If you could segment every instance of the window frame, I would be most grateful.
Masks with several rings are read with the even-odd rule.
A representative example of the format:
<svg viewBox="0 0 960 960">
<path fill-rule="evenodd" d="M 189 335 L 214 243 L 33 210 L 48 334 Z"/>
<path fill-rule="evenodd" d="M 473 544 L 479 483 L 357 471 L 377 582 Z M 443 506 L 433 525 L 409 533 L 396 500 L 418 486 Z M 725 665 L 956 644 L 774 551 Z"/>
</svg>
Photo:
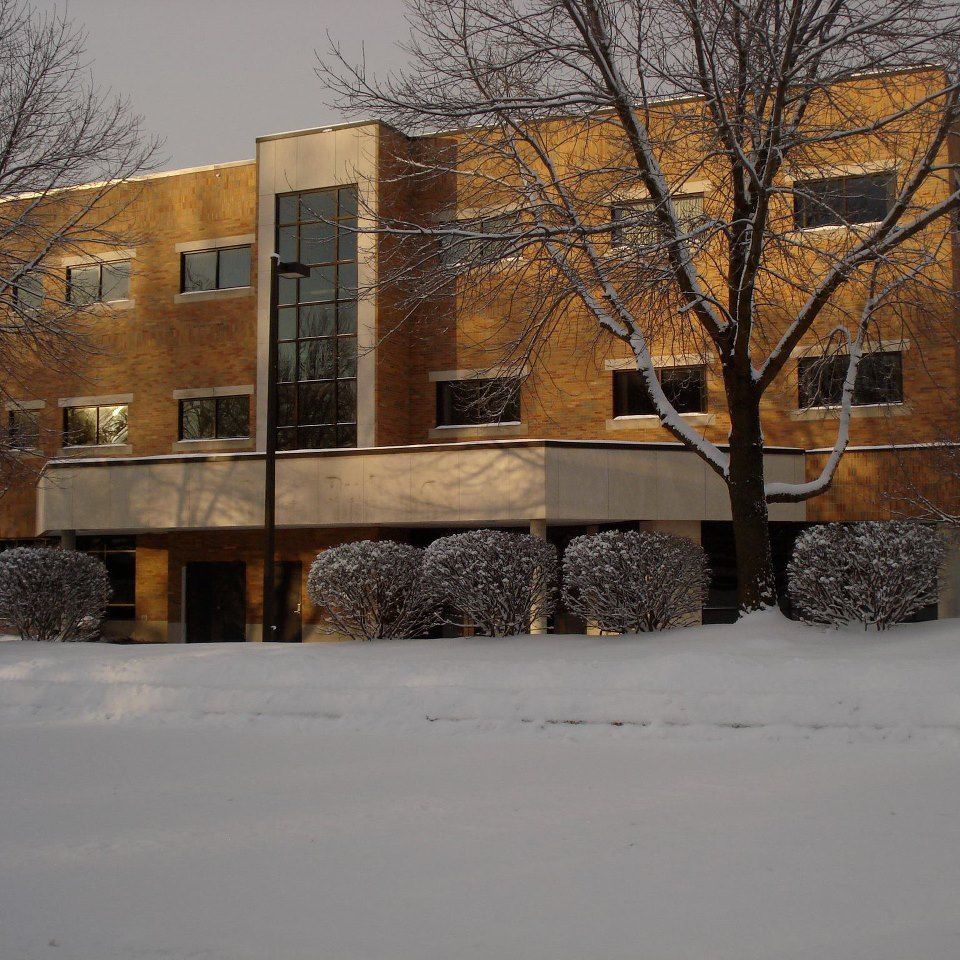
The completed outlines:
<svg viewBox="0 0 960 960">
<path fill-rule="evenodd" d="M 41 271 L 33 270 L 23 271 L 17 278 L 17 282 L 12 285 L 12 301 L 21 310 L 32 314 L 37 312 L 41 309 L 46 298 L 44 275 Z M 24 281 L 36 282 L 39 288 L 38 290 L 30 290 L 25 288 Z M 24 298 L 25 293 L 37 298 L 35 303 L 27 302 Z"/>
<path fill-rule="evenodd" d="M 62 445 L 63 449 L 93 447 L 120 447 L 129 445 L 129 403 L 103 403 L 99 404 L 75 404 L 63 407 L 63 416 Z M 68 423 L 71 412 L 83 409 L 93 409 L 97 411 L 96 443 L 70 443 L 70 430 Z M 101 441 L 101 410 L 115 409 L 120 407 L 126 408 L 126 431 L 122 440 Z"/>
<path fill-rule="evenodd" d="M 882 219 L 849 220 L 849 191 L 844 188 L 841 198 L 843 202 L 843 213 L 837 213 L 835 208 L 819 197 L 817 203 L 811 196 L 796 193 L 798 187 L 809 189 L 813 184 L 837 184 L 846 185 L 852 181 L 875 180 L 883 179 L 886 193 L 887 213 L 896 193 L 896 169 L 885 169 L 880 171 L 871 171 L 804 178 L 796 178 L 793 183 L 793 210 L 794 230 L 799 231 L 844 228 L 880 223 Z M 829 213 L 837 218 L 826 222 L 809 223 L 812 216 L 823 216 Z"/>
<path fill-rule="evenodd" d="M 903 370 L 903 349 L 879 349 L 863 353 L 860 360 L 850 408 L 856 408 L 899 405 L 905 403 L 905 396 Z M 810 355 L 799 358 L 797 364 L 797 409 L 802 411 L 809 410 L 833 410 L 842 408 L 842 387 L 849 364 L 849 355 L 837 353 L 830 356 Z M 898 399 L 881 400 L 870 399 L 865 401 L 858 399 L 858 385 L 864 369 L 864 362 L 872 358 L 883 356 L 897 356 L 897 376 L 884 380 L 897 386 Z M 822 402 L 803 405 L 805 383 L 803 367 L 826 363 L 842 363 L 843 376 L 838 379 L 840 386 L 840 398 L 834 402 Z"/>
<path fill-rule="evenodd" d="M 40 423 L 39 410 L 21 407 L 12 407 L 7 409 L 6 421 L 4 425 L 4 434 L 9 445 L 9 449 L 15 451 L 26 452 L 39 449 L 40 429 Z M 17 432 L 14 427 L 14 421 L 17 416 L 24 416 L 32 420 L 33 430 L 24 442 L 17 442 Z"/>
<path fill-rule="evenodd" d="M 130 284 L 132 276 L 132 258 L 122 258 L 117 260 L 99 261 L 73 264 L 67 267 L 66 272 L 67 294 L 67 302 L 75 306 L 91 305 L 95 303 L 122 303 L 130 300 Z M 103 275 L 104 267 L 111 268 L 121 264 L 126 264 L 128 269 L 127 276 L 127 287 L 126 296 L 108 300 L 103 300 Z M 96 268 L 98 272 L 98 280 L 97 297 L 86 304 L 74 298 L 74 284 L 71 278 L 74 271 L 87 269 Z"/>
<path fill-rule="evenodd" d="M 356 182 L 276 194 L 275 252 L 305 264 L 311 272 L 307 279 L 280 279 L 278 312 L 277 445 L 280 450 L 327 449 L 355 449 L 358 444 L 359 404 L 359 256 L 358 249 L 360 190 Z M 318 357 L 313 352 L 329 349 L 327 370 L 310 370 L 321 375 L 309 378 L 302 375 Z M 324 246 L 323 232 L 311 233 L 322 225 L 329 227 L 331 246 Z M 310 417 L 325 408 L 328 419 L 318 422 Z"/>
<path fill-rule="evenodd" d="M 230 394 L 221 396 L 191 397 L 178 399 L 178 442 L 194 442 L 199 443 L 223 440 L 251 440 L 250 418 L 251 406 L 249 394 Z M 206 403 L 211 401 L 214 405 L 214 432 L 212 437 L 184 437 L 184 405 L 191 403 Z M 220 410 L 221 401 L 245 399 L 247 407 L 247 430 L 245 434 L 221 435 L 220 430 L 221 415 Z"/>
<path fill-rule="evenodd" d="M 509 376 L 505 377 L 476 377 L 435 381 L 435 429 L 517 425 L 522 423 L 522 376 Z M 468 385 L 484 385 L 497 382 L 512 383 L 511 389 L 514 393 L 504 404 L 499 418 L 494 420 L 454 420 L 446 421 L 445 414 L 447 409 L 446 392 L 453 388 Z M 507 417 L 508 412 L 515 412 L 516 416 L 512 418 Z M 451 413 L 455 410 L 451 399 L 450 406 Z"/>
<path fill-rule="evenodd" d="M 180 251 L 180 279 L 179 292 L 183 295 L 218 292 L 228 290 L 238 290 L 249 289 L 252 284 L 252 243 L 243 243 L 192 250 Z M 187 257 L 210 253 L 216 253 L 215 286 L 196 290 L 185 290 L 186 266 Z M 247 282 L 243 284 L 227 286 L 222 286 L 220 282 L 221 270 L 221 252 L 240 249 L 247 249 L 248 256 Z"/>
<path fill-rule="evenodd" d="M 77 537 L 76 549 L 103 562 L 107 570 L 112 592 L 106 607 L 104 619 L 110 621 L 132 621 L 136 619 L 137 592 L 136 587 L 136 540 L 135 536 L 115 535 L 86 535 Z M 130 599 L 118 599 L 115 558 L 122 555 L 131 561 L 131 578 L 127 581 L 130 587 Z"/>
<path fill-rule="evenodd" d="M 656 209 L 656 203 L 650 196 L 640 198 L 621 198 L 613 201 L 610 205 L 610 241 L 613 248 L 619 250 L 629 249 L 634 247 L 651 245 L 647 240 L 641 243 L 631 242 L 624 234 L 624 227 L 616 225 L 623 220 L 617 216 L 617 210 L 631 208 L 635 209 L 647 207 L 652 211 Z M 675 205 L 677 201 L 700 200 L 700 209 L 698 214 L 680 218 L 681 225 L 694 223 L 704 217 L 704 208 L 705 192 L 701 190 L 693 190 L 684 193 L 672 194 L 671 198 Z M 639 231 L 646 229 L 636 225 L 632 230 Z"/>
<path fill-rule="evenodd" d="M 471 252 L 479 245 L 486 244 L 492 246 L 493 241 L 483 239 L 492 231 L 484 230 L 485 225 L 506 221 L 508 228 L 519 220 L 519 210 L 502 210 L 479 215 L 453 219 L 444 224 L 447 228 L 469 230 L 482 236 L 468 238 L 452 237 L 441 235 L 437 237 L 439 255 L 442 267 L 446 272 L 456 274 L 464 270 L 470 270 L 504 262 L 513 262 L 519 260 L 519 254 L 507 252 L 497 256 L 476 256 Z M 467 255 L 455 260 L 447 258 L 453 248 Z M 500 244 L 510 243 L 502 240 L 496 242 Z M 506 232 L 502 228 L 492 232 Z"/>
<path fill-rule="evenodd" d="M 694 416 L 708 414 L 707 363 L 688 363 L 656 368 L 657 377 L 666 394 L 667 389 L 664 385 L 663 374 L 683 371 L 689 374 L 698 370 L 700 379 L 699 390 L 700 400 L 699 409 L 693 410 L 677 411 L 680 416 Z M 640 377 L 639 371 L 635 369 L 612 370 L 611 389 L 612 414 L 614 421 L 642 417 L 660 417 L 654 406 L 649 412 L 618 412 L 618 398 L 622 395 L 617 386 L 618 379 L 626 377 Z"/>
</svg>

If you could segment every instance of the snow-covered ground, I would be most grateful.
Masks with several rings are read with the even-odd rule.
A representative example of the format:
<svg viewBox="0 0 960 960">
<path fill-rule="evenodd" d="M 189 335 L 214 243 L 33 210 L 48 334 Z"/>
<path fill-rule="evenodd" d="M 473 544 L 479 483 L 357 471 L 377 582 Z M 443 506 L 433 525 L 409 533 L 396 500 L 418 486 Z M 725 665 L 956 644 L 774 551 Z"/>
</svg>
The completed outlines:
<svg viewBox="0 0 960 960">
<path fill-rule="evenodd" d="M 766 614 L 743 624 L 635 638 L 539 637 L 326 645 L 156 647 L 0 644 L 0 957 L 11 960 L 161 960 L 327 960 L 575 960 L 825 960 L 954 960 L 960 943 L 960 622 L 921 624 L 881 634 L 819 633 Z"/>
</svg>

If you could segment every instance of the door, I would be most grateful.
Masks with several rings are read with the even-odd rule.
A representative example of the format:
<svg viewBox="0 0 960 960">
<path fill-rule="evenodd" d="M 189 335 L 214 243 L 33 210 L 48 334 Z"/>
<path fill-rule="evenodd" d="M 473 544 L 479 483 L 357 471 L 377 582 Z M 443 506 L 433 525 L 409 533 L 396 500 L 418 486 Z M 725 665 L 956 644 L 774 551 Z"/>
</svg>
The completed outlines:
<svg viewBox="0 0 960 960">
<path fill-rule="evenodd" d="M 246 564 L 241 561 L 229 562 L 190 562 L 185 565 L 184 614 L 185 642 L 213 642 L 244 641 L 246 637 Z"/>
<path fill-rule="evenodd" d="M 301 595 L 302 573 L 302 564 L 298 561 L 279 561 L 276 566 L 276 595 L 275 608 L 277 621 L 276 640 L 280 642 L 290 642 L 294 643 L 302 641 Z"/>
</svg>

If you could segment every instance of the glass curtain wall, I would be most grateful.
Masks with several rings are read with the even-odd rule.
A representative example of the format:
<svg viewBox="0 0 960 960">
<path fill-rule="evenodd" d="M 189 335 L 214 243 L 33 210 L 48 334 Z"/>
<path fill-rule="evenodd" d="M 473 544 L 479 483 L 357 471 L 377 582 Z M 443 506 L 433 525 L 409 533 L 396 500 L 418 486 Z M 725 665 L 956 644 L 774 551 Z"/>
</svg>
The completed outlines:
<svg viewBox="0 0 960 960">
<path fill-rule="evenodd" d="M 277 447 L 282 450 L 357 446 L 357 187 L 352 186 L 284 195 L 277 197 L 277 250 L 282 261 L 299 261 L 310 268 L 310 276 L 301 280 L 281 279 L 279 300 L 278 389 Z"/>
</svg>

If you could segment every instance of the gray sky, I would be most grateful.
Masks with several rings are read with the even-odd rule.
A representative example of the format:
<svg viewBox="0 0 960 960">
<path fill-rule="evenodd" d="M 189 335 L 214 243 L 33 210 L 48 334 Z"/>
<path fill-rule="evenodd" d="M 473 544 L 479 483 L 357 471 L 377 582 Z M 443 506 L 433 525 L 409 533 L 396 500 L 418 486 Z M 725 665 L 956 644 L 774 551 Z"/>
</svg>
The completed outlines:
<svg viewBox="0 0 960 960">
<path fill-rule="evenodd" d="M 163 170 L 253 157 L 255 136 L 341 120 L 337 110 L 325 105 L 329 98 L 314 70 L 316 50 L 325 49 L 328 28 L 355 59 L 364 45 L 368 65 L 396 65 L 403 57 L 395 44 L 408 36 L 400 0 L 69 0 L 68 13 L 87 28 L 89 57 L 97 81 L 129 97 L 136 111 L 144 116 L 148 129 L 165 139 Z M 49 0 L 34 0 L 39 8 L 57 5 Z"/>
</svg>

